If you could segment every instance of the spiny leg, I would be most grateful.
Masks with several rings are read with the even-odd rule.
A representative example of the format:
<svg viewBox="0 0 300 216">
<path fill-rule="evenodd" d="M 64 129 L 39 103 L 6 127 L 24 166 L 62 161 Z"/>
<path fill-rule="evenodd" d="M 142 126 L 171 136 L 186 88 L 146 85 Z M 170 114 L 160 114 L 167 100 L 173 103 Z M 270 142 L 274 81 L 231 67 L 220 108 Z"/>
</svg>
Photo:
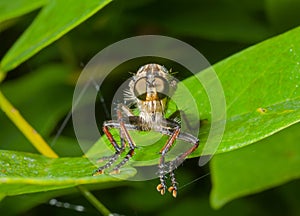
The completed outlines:
<svg viewBox="0 0 300 216">
<path fill-rule="evenodd" d="M 104 122 L 103 130 L 110 142 L 112 144 L 116 151 L 113 155 L 101 158 L 100 160 L 108 160 L 106 164 L 100 167 L 95 171 L 93 175 L 95 175 L 102 174 L 104 170 L 112 166 L 112 165 L 118 158 L 125 148 L 125 141 L 123 137 L 123 134 L 120 128 L 120 135 L 121 147 L 119 147 L 109 130 L 109 126 L 108 128 L 109 122 Z"/>
<path fill-rule="evenodd" d="M 117 121 L 113 120 L 104 122 L 103 126 L 103 130 L 110 142 L 116 150 L 115 154 L 114 154 L 110 156 L 104 157 L 100 160 L 109 160 L 104 166 L 100 167 L 95 171 L 94 175 L 97 174 L 102 174 L 104 169 L 111 167 L 114 162 L 118 159 L 122 152 L 124 152 L 125 148 L 124 130 L 121 127 L 125 128 L 125 125 L 123 121 L 122 111 L 126 117 L 132 117 L 133 115 L 129 109 L 129 108 L 122 104 L 119 104 L 117 113 L 118 115 L 118 119 Z M 119 147 L 109 130 L 111 128 L 119 128 L 121 147 Z M 136 129 L 136 126 L 131 124 L 126 124 L 126 128 L 127 127 L 131 129 Z M 118 172 L 118 169 L 121 167 L 120 165 L 119 168 L 115 168 L 112 172 Z M 125 156 L 128 157 L 128 154 Z"/>
<path fill-rule="evenodd" d="M 165 157 L 166 153 L 167 153 L 174 143 L 180 131 L 180 128 L 178 127 L 176 127 L 174 131 L 164 146 L 161 150 L 160 152 L 161 154 L 160 162 L 158 168 L 159 168 L 158 172 L 160 181 L 160 183 L 157 187 L 157 191 L 159 191 L 162 195 L 164 194 L 166 189 L 165 178 L 166 171 L 165 170 L 166 165 L 165 164 Z M 175 187 L 174 189 L 176 189 Z"/>
<path fill-rule="evenodd" d="M 171 194 L 172 192 L 173 197 L 176 197 L 178 188 L 177 189 L 177 184 L 174 171 L 186 158 L 188 156 L 198 148 L 199 144 L 199 139 L 196 137 L 188 133 L 179 133 L 177 137 L 176 138 L 187 142 L 192 144 L 194 145 L 185 152 L 176 157 L 173 161 L 168 162 L 166 165 L 168 168 L 168 173 L 169 173 L 172 186 L 169 187 L 168 190 Z M 164 133 L 165 134 L 170 134 L 167 129 Z"/>
<path fill-rule="evenodd" d="M 168 189 L 168 191 L 173 194 L 172 195 L 175 199 L 177 196 L 177 189 L 178 191 L 177 186 L 178 183 L 176 181 L 175 174 L 172 168 L 169 173 L 172 186 L 171 185 Z"/>
<path fill-rule="evenodd" d="M 186 158 L 187 157 L 198 148 L 199 144 L 199 140 L 196 138 L 194 138 L 193 142 L 193 146 L 185 152 L 180 155 L 174 160 L 169 163 L 170 176 L 172 185 L 169 189 L 168 189 L 170 193 L 171 191 L 174 197 L 176 197 L 177 193 L 177 183 L 175 177 L 175 175 L 173 171 L 174 170 L 178 167 L 178 165 L 182 163 Z M 180 139 L 185 139 L 185 137 L 180 137 Z M 175 192 L 175 196 L 174 195 Z"/>
<path fill-rule="evenodd" d="M 182 154 L 177 157 L 176 159 L 168 163 L 169 171 L 170 178 L 172 186 L 171 185 L 168 189 L 168 191 L 173 194 L 171 195 L 175 198 L 177 197 L 177 193 L 178 189 L 177 186 L 178 184 L 176 180 L 174 171 L 178 166 L 180 164 L 184 161 L 186 157 L 192 153 L 198 147 L 199 143 L 198 139 L 196 139 L 196 141 L 192 147 Z"/>
<path fill-rule="evenodd" d="M 188 156 L 194 151 L 198 148 L 199 144 L 199 142 L 196 143 L 188 150 L 184 153 L 179 156 L 172 162 L 172 166 L 177 167 L 179 163 L 180 165 L 186 158 Z"/>
<path fill-rule="evenodd" d="M 130 149 L 129 151 L 124 158 L 120 163 L 116 165 L 110 173 L 112 174 L 116 174 L 120 172 L 120 168 L 126 164 L 133 155 L 134 153 L 134 149 Z"/>
<path fill-rule="evenodd" d="M 132 156 L 133 156 L 135 148 L 136 147 L 125 125 L 122 119 L 122 114 L 120 110 L 118 111 L 118 115 L 120 126 L 120 133 L 124 135 L 124 137 L 126 140 L 128 144 L 130 149 L 127 153 L 123 160 L 118 164 L 114 167 L 111 173 L 119 173 L 120 168 L 127 163 Z"/>
<path fill-rule="evenodd" d="M 97 162 L 101 162 L 111 160 L 112 160 L 114 161 L 111 161 L 113 163 L 120 155 L 125 149 L 125 141 L 121 132 L 121 130 L 119 130 L 120 137 L 120 141 L 121 145 L 120 150 L 115 152 L 115 154 L 108 156 L 104 156 L 97 160 Z M 113 158 L 115 159 L 113 160 L 112 157 Z M 107 168 L 109 168 L 108 166 Z"/>
</svg>

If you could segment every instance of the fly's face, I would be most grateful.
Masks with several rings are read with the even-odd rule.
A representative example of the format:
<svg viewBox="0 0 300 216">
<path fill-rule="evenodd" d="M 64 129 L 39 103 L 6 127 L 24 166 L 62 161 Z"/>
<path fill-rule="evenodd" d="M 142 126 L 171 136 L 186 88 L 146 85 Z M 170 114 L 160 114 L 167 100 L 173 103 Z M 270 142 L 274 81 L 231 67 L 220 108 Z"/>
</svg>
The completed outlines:
<svg viewBox="0 0 300 216">
<path fill-rule="evenodd" d="M 176 89 L 176 82 L 172 76 L 171 76 L 166 68 L 160 65 L 156 64 L 148 64 L 140 68 L 129 85 L 130 91 L 136 100 L 137 106 L 140 112 L 140 116 L 144 121 L 149 123 L 154 122 L 158 122 L 163 116 L 167 101 Z"/>
</svg>

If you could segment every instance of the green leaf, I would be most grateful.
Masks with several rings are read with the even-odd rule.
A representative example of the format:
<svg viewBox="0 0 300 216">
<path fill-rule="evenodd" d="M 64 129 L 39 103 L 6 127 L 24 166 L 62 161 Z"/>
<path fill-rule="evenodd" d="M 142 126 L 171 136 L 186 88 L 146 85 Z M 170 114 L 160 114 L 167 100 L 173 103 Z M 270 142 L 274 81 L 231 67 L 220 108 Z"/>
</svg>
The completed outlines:
<svg viewBox="0 0 300 216">
<path fill-rule="evenodd" d="M 9 151 L 2 151 L 0 153 L 0 189 L 2 194 L 9 195 L 13 195 L 59 189 L 71 187 L 82 184 L 103 183 L 118 181 L 132 176 L 135 174 L 135 170 L 131 168 L 123 168 L 120 174 L 116 175 L 107 175 L 105 174 L 97 176 L 91 176 L 96 167 L 86 158 L 79 157 L 69 158 L 60 158 L 52 159 L 39 155 L 28 153 Z"/>
<path fill-rule="evenodd" d="M 4 72 L 11 70 L 35 54 L 40 50 L 54 41 L 87 19 L 111 1 L 112 0 L 98 0 L 80 1 L 76 2 L 69 0 L 62 1 L 58 0 L 51 0 L 42 10 L 32 24 L 18 40 L 3 58 L 1 62 L 1 67 Z"/>
<path fill-rule="evenodd" d="M 217 149 L 217 153 L 228 152 L 245 146 L 267 137 L 299 121 L 300 115 L 300 27 L 286 33 L 265 41 L 240 52 L 220 62 L 213 66 L 222 85 L 225 96 L 227 113 L 226 116 L 226 128 L 221 142 Z M 205 90 L 198 84 L 198 80 L 192 77 L 183 82 L 190 90 L 197 99 L 201 119 L 206 119 L 210 122 L 211 109 L 209 100 L 205 94 Z M 200 129 L 200 140 L 205 143 L 210 126 L 209 124 L 204 124 L 202 129 Z M 211 69 L 207 69 L 196 76 L 203 77 L 209 75 Z M 209 90 L 213 92 L 215 88 L 213 79 L 209 84 Z M 202 148 L 200 142 L 200 148 L 195 152 L 194 156 L 199 156 Z"/>
<path fill-rule="evenodd" d="M 54 138 L 47 142 L 53 145 L 51 145 L 51 148 L 61 157 L 75 157 L 82 156 L 83 154 L 82 150 L 78 144 L 78 140 L 77 142 L 76 138 L 66 137 L 68 136 L 59 135 L 59 137 L 55 137 L 55 141 Z M 71 151 L 69 150 L 72 149 Z"/>
<path fill-rule="evenodd" d="M 13 18 L 17 17 L 30 12 L 42 6 L 48 2 L 45 0 L 16 0 L 13 2 L 3 0 L 1 1 L 0 2 L 0 23 L 3 21 Z"/>
<path fill-rule="evenodd" d="M 236 198 L 255 193 L 280 185 L 289 181 L 300 177 L 300 147 L 299 142 L 300 136 L 299 132 L 300 128 L 300 124 L 296 124 L 274 135 L 252 145 L 238 150 L 214 156 L 211 162 L 211 173 L 213 185 L 211 196 L 211 205 L 216 208 L 223 206 L 226 203 Z"/>
<path fill-rule="evenodd" d="M 230 151 L 241 148 L 270 136 L 279 131 L 300 121 L 300 27 L 286 33 L 265 41 L 240 52 L 220 62 L 213 66 L 222 85 L 227 105 L 226 108 L 226 125 L 222 140 L 216 151 L 208 145 L 205 154 L 221 153 Z M 167 140 L 165 136 L 160 139 L 160 134 L 150 133 L 137 133 L 129 131 L 138 147 L 132 159 L 137 166 L 144 166 L 156 164 L 160 156 L 159 152 Z M 211 110 L 209 98 L 205 94 L 204 88 L 199 84 L 199 80 L 195 77 L 190 77 L 182 82 L 188 88 L 196 100 L 201 120 L 205 120 L 200 129 L 200 146 L 190 157 L 196 157 L 200 156 L 206 143 L 211 124 Z M 113 151 L 105 135 L 103 140 L 101 140 L 88 151 L 87 156 L 92 157 L 113 154 Z M 211 74 L 210 68 L 201 72 L 196 75 L 202 78 Z M 215 88 L 213 78 L 209 84 L 208 82 L 209 91 L 214 92 Z M 118 131 L 112 132 L 118 141 Z M 220 122 L 214 122 L 217 126 L 224 119 L 220 119 Z M 172 148 L 181 148 L 177 144 Z M 182 110 L 188 112 L 189 106 L 187 103 L 187 110 Z M 180 99 L 185 101 L 185 96 Z M 192 145 L 185 145 L 185 148 Z M 157 139 L 157 143 L 152 141 Z M 219 92 L 216 92 L 218 98 Z M 183 142 L 180 146 L 184 146 Z"/>
</svg>

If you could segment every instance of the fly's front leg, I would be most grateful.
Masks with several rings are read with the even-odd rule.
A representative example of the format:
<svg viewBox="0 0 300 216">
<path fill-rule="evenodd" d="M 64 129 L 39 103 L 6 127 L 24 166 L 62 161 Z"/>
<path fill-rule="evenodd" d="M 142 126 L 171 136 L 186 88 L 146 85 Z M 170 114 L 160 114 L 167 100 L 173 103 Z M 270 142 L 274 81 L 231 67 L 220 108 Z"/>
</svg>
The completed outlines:
<svg viewBox="0 0 300 216">
<path fill-rule="evenodd" d="M 127 107 L 119 103 L 117 112 L 118 116 L 118 120 L 117 121 L 113 120 L 104 122 L 103 126 L 103 130 L 108 139 L 114 148 L 116 153 L 112 155 L 107 157 L 104 157 L 100 160 L 108 160 L 108 161 L 105 165 L 100 167 L 95 171 L 93 175 L 102 174 L 104 170 L 112 166 L 113 163 L 118 159 L 122 152 L 124 152 L 125 148 L 125 138 L 128 141 L 130 148 L 134 145 L 131 139 L 127 138 L 129 137 L 128 131 L 126 129 L 127 126 L 130 129 L 134 129 L 135 127 L 134 125 L 128 124 L 124 125 L 122 111 L 126 117 L 133 116 L 133 115 Z M 113 137 L 110 131 L 111 128 L 118 128 L 119 130 L 120 140 L 121 146 L 119 146 Z M 119 172 L 119 168 L 127 162 L 122 162 L 115 167 L 112 172 L 113 173 L 117 173 Z M 132 156 L 133 152 L 132 149 L 126 156 L 127 160 Z"/>
<path fill-rule="evenodd" d="M 97 160 L 97 162 L 101 162 L 106 161 L 112 158 L 114 158 L 118 155 L 119 155 L 124 151 L 125 147 L 125 142 L 123 137 L 123 133 L 122 135 L 121 130 L 119 130 L 120 137 L 121 147 L 118 149 L 115 148 L 116 151 L 115 154 L 108 156 L 104 156 Z M 109 128 L 107 125 L 103 130 L 105 133 L 107 137 L 112 137 L 112 135 L 110 135 Z M 112 143 L 114 143 L 114 142 L 109 141 Z M 112 145 L 115 147 L 115 145 L 113 144 Z M 103 124 L 106 125 L 106 123 Z M 117 148 L 119 147 L 118 145 Z"/>
<path fill-rule="evenodd" d="M 166 189 L 165 178 L 167 177 L 164 175 L 170 171 L 168 169 L 168 172 L 165 171 L 166 166 L 165 163 L 165 156 L 166 154 L 172 146 L 174 144 L 175 140 L 179 134 L 180 130 L 180 127 L 176 127 L 174 131 L 171 135 L 163 148 L 160 150 L 161 156 L 158 168 L 159 168 L 158 172 L 160 180 L 160 184 L 157 186 L 157 190 L 163 195 L 164 194 Z M 168 190 L 173 193 L 173 196 L 176 197 L 177 192 L 177 188 L 174 180 L 174 184 Z M 173 184 L 173 181 L 172 182 Z"/>
<path fill-rule="evenodd" d="M 136 147 L 126 127 L 126 125 L 130 126 L 134 126 L 133 125 L 129 125 L 124 123 L 121 110 L 122 109 L 124 105 L 119 105 L 118 116 L 120 127 L 120 133 L 124 135 L 124 137 L 126 140 L 128 144 L 130 149 L 127 153 L 123 160 L 118 164 L 116 165 L 112 171 L 112 173 L 119 173 L 120 168 L 127 163 L 132 156 L 133 156 L 135 148 Z"/>
<path fill-rule="evenodd" d="M 106 164 L 100 167 L 95 171 L 93 175 L 95 175 L 102 174 L 104 170 L 112 166 L 112 165 L 118 158 L 125 148 L 125 143 L 121 129 L 120 130 L 120 138 L 121 144 L 120 148 L 119 146 L 116 142 L 111 133 L 109 130 L 111 128 L 120 128 L 120 124 L 118 122 L 112 121 L 107 121 L 109 122 L 104 122 L 103 127 L 103 131 L 114 148 L 116 153 L 110 156 L 101 158 L 100 160 L 108 160 Z"/>
</svg>

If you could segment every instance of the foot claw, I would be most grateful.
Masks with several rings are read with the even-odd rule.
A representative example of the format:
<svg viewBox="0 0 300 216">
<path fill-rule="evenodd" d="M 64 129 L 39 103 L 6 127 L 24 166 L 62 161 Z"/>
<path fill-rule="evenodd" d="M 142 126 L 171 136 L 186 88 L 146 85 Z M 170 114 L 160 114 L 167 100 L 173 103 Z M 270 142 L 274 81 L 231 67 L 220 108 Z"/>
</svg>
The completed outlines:
<svg viewBox="0 0 300 216">
<path fill-rule="evenodd" d="M 93 173 L 93 177 L 94 176 L 100 175 L 104 173 L 104 170 L 97 170 Z"/>
<path fill-rule="evenodd" d="M 168 190 L 171 194 L 172 192 L 172 195 L 175 199 L 177 196 L 177 188 L 173 186 L 172 186 L 168 188 Z"/>
<path fill-rule="evenodd" d="M 156 189 L 158 189 L 156 190 L 162 194 L 160 195 L 164 195 L 165 193 L 165 188 L 167 187 L 163 186 L 165 185 L 159 184 Z"/>
</svg>

